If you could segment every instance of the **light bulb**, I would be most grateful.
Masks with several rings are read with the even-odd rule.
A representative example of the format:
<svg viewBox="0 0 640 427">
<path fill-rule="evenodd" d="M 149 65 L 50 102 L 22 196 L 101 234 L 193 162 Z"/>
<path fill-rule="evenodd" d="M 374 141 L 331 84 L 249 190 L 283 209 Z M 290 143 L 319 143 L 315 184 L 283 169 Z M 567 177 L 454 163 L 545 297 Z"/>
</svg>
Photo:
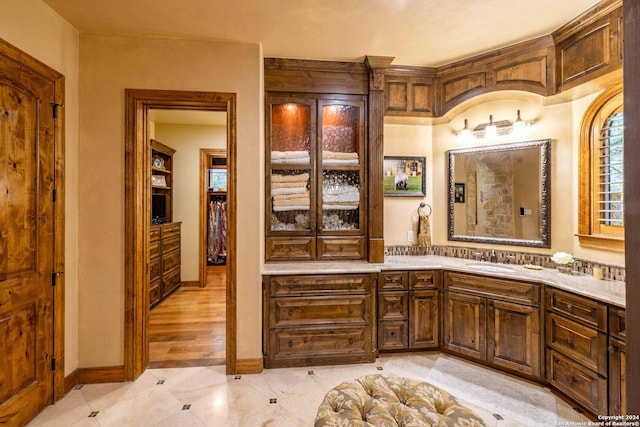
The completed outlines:
<svg viewBox="0 0 640 427">
<path fill-rule="evenodd" d="M 472 139 L 472 133 L 468 126 L 468 122 L 466 118 L 464 121 L 464 127 L 458 134 L 459 140 L 462 142 L 470 142 Z"/>
<path fill-rule="evenodd" d="M 494 124 L 492 115 L 490 115 L 490 120 L 488 125 L 486 126 L 485 131 L 485 138 L 496 138 L 497 136 L 497 128 Z"/>
<path fill-rule="evenodd" d="M 516 135 L 521 135 L 523 134 L 526 127 L 527 127 L 527 123 L 522 120 L 520 114 L 520 110 L 517 110 L 517 118 L 515 122 L 513 124 L 513 133 Z"/>
</svg>

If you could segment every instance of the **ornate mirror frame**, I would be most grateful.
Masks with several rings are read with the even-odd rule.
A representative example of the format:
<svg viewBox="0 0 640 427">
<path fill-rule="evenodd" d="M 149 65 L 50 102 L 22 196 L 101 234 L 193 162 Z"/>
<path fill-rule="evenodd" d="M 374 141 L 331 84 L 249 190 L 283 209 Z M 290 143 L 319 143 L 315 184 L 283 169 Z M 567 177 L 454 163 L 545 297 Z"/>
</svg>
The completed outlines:
<svg viewBox="0 0 640 427">
<path fill-rule="evenodd" d="M 551 248 L 551 166 L 550 139 L 545 139 L 521 142 L 451 150 L 447 151 L 448 165 L 448 241 L 461 241 L 478 243 L 547 248 Z M 479 153 L 488 153 L 512 150 L 519 150 L 539 147 L 540 157 L 540 239 L 524 239 L 478 236 L 454 234 L 454 208 L 456 201 L 455 189 L 456 185 L 455 178 L 455 161 L 457 155 Z"/>
</svg>

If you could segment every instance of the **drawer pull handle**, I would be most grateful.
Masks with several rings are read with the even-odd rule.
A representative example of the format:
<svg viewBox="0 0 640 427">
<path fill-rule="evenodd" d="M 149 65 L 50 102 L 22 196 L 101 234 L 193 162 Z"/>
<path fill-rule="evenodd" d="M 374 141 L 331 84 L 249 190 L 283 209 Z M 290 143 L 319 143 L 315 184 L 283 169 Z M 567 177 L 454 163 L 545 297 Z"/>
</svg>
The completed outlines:
<svg viewBox="0 0 640 427">
<path fill-rule="evenodd" d="M 293 343 L 294 342 L 290 341 L 288 343 L 289 348 L 292 348 L 293 347 Z"/>
<path fill-rule="evenodd" d="M 292 316 L 293 315 L 293 311 L 291 308 L 289 311 L 289 316 Z"/>
<path fill-rule="evenodd" d="M 566 307 L 569 311 L 573 311 L 573 307 L 572 304 L 567 304 Z"/>
<path fill-rule="evenodd" d="M 391 337 L 395 337 L 395 332 L 392 332 L 390 333 Z"/>
<path fill-rule="evenodd" d="M 348 341 L 350 346 L 351 345 L 355 342 L 354 341 L 351 337 Z"/>
<path fill-rule="evenodd" d="M 566 342 L 568 345 L 573 346 L 573 339 L 571 337 L 567 337 Z"/>
<path fill-rule="evenodd" d="M 292 290 L 294 286 L 294 283 L 290 283 L 288 286 L 290 290 Z"/>
<path fill-rule="evenodd" d="M 569 384 L 573 384 L 576 383 L 576 379 L 574 377 L 570 376 L 568 378 L 567 376 L 567 381 Z"/>
<path fill-rule="evenodd" d="M 350 308 L 348 311 L 349 314 L 353 314 L 353 309 Z"/>
</svg>

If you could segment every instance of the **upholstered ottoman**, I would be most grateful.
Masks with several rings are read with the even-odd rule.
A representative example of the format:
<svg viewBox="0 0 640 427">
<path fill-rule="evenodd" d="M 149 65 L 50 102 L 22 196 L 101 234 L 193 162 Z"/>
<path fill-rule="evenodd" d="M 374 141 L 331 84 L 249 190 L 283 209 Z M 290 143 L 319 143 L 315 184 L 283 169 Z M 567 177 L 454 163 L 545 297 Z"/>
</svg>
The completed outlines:
<svg viewBox="0 0 640 427">
<path fill-rule="evenodd" d="M 485 426 L 484 422 L 470 410 L 458 404 L 455 398 L 445 391 L 426 382 L 389 375 L 369 375 L 355 380 L 341 383 L 327 393 L 318 410 L 314 427 L 330 427 L 365 426 L 388 427 L 405 426 L 410 427 L 430 426 L 473 427 Z"/>
</svg>

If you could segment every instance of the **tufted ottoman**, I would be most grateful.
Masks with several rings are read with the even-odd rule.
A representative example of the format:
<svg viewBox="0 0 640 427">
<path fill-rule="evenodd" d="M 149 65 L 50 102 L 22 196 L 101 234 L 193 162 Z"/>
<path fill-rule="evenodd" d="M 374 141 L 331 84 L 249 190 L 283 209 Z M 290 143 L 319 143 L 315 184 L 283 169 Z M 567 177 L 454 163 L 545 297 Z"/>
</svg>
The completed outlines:
<svg viewBox="0 0 640 427">
<path fill-rule="evenodd" d="M 381 427 L 412 426 L 443 426 L 476 427 L 485 426 L 484 422 L 470 410 L 458 404 L 455 398 L 445 391 L 426 382 L 390 375 L 369 375 L 355 380 L 341 383 L 326 394 L 318 410 L 314 427 L 372 426 Z"/>
</svg>

